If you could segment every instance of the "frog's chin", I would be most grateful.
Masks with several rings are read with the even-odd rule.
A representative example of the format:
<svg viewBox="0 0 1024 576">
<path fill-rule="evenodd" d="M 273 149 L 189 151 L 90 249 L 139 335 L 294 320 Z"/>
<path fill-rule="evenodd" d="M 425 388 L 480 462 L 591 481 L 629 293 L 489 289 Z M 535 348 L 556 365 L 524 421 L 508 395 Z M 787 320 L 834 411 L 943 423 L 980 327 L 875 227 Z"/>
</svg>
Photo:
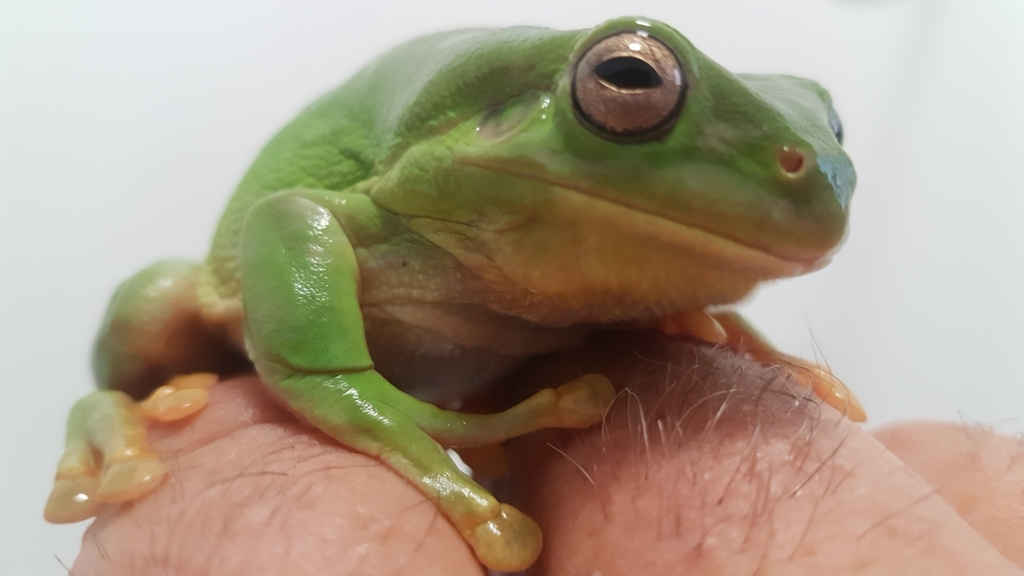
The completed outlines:
<svg viewBox="0 0 1024 576">
<path fill-rule="evenodd" d="M 755 246 L 701 227 L 690 222 L 681 222 L 637 207 L 598 196 L 572 184 L 529 172 L 521 172 L 510 167 L 476 158 L 462 158 L 460 163 L 518 178 L 535 181 L 554 190 L 561 199 L 558 204 L 582 202 L 590 212 L 582 211 L 578 213 L 600 214 L 614 227 L 633 231 L 641 235 L 658 237 L 667 243 L 675 245 L 694 253 L 701 253 L 709 260 L 721 265 L 732 265 L 746 270 L 765 279 L 797 276 L 819 270 L 831 261 L 832 252 L 803 257 L 773 251 L 769 248 Z"/>
<path fill-rule="evenodd" d="M 506 219 L 493 219 L 486 224 L 403 214 L 403 224 L 451 255 L 491 286 L 488 294 L 503 294 L 501 302 L 490 298 L 487 305 L 499 312 L 548 327 L 650 320 L 682 310 L 737 302 L 763 281 L 803 274 L 825 265 L 828 256 L 808 261 L 789 259 L 751 247 L 713 233 L 553 182 L 534 179 L 529 199 L 510 200 L 507 210 L 517 212 Z M 493 213 L 503 208 L 491 203 L 486 209 Z M 487 183 L 487 178 L 474 178 L 473 184 Z"/>
</svg>

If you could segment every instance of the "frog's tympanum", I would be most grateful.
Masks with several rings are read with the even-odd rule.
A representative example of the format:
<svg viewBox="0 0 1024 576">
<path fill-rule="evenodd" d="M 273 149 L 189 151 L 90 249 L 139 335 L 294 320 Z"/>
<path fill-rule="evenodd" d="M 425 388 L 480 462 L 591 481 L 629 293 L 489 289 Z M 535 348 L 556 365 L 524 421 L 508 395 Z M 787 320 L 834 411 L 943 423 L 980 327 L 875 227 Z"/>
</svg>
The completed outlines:
<svg viewBox="0 0 1024 576">
<path fill-rule="evenodd" d="M 45 515 L 56 523 L 93 517 L 102 505 L 136 499 L 156 486 L 166 469 L 144 444 L 146 422 L 181 419 L 204 406 L 209 383 L 252 364 L 270 391 L 298 417 L 350 448 L 377 457 L 418 488 L 461 533 L 484 565 L 497 570 L 519 570 L 533 563 L 541 547 L 541 531 L 531 519 L 493 496 L 456 467 L 444 449 L 487 446 L 545 427 L 584 428 L 600 422 L 615 393 L 609 379 L 595 373 L 538 393 L 504 412 L 484 415 L 445 410 L 491 386 L 530 357 L 577 345 L 602 326 L 651 328 L 724 346 L 789 372 L 821 398 L 858 420 L 864 415 L 844 386 L 822 370 L 773 350 L 735 315 L 719 308 L 741 299 L 762 281 L 810 272 L 824 266 L 845 235 L 855 175 L 829 95 L 814 82 L 790 76 L 733 74 L 705 56 L 675 30 L 657 21 L 623 17 L 582 32 L 527 28 L 461 30 L 418 38 L 383 55 L 299 114 L 261 152 L 228 203 L 205 262 L 160 261 L 129 279 L 115 292 L 94 349 L 94 371 L 100 390 L 77 402 L 68 420 L 67 444 Z"/>
</svg>

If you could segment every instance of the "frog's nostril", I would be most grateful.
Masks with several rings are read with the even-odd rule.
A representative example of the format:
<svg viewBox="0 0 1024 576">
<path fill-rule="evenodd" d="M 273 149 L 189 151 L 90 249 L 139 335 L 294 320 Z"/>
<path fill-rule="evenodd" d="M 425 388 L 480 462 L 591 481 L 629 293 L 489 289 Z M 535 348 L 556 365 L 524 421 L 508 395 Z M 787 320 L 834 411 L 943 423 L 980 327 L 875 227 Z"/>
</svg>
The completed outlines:
<svg viewBox="0 0 1024 576">
<path fill-rule="evenodd" d="M 805 164 L 805 156 L 800 152 L 792 148 L 785 146 L 780 149 L 777 155 L 778 163 L 780 167 L 787 175 L 794 176 L 798 175 L 801 171 Z"/>
</svg>

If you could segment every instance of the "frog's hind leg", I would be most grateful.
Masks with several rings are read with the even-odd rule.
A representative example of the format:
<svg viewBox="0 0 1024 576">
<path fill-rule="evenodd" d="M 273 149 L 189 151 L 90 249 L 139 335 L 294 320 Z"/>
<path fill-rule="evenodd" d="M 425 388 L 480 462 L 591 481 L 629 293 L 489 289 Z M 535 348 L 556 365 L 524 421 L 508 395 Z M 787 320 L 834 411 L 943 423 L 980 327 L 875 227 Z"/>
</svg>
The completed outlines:
<svg viewBox="0 0 1024 576">
<path fill-rule="evenodd" d="M 54 523 L 76 522 L 94 516 L 103 504 L 129 501 L 144 495 L 158 485 L 166 470 L 164 465 L 147 447 L 145 441 L 146 421 L 173 421 L 195 413 L 205 405 L 208 386 L 217 381 L 217 375 L 209 373 L 196 373 L 173 379 L 142 402 L 137 402 L 125 393 L 117 390 L 98 390 L 80 399 L 72 408 L 67 421 L 65 450 L 59 461 L 55 483 L 44 511 L 44 519 Z"/>
<path fill-rule="evenodd" d="M 47 521 L 58 523 L 76 522 L 96 515 L 102 503 L 130 500 L 146 492 L 159 482 L 165 471 L 163 464 L 149 452 L 144 443 L 145 423 L 132 398 L 120 391 L 95 391 L 79 400 L 73 407 L 68 418 L 65 450 L 59 461 L 55 483 L 46 505 L 44 517 Z"/>
<path fill-rule="evenodd" d="M 51 522 L 75 522 L 95 515 L 102 504 L 129 501 L 146 493 L 159 484 L 166 468 L 145 445 L 146 421 L 170 421 L 184 418 L 203 408 L 207 399 L 207 387 L 217 380 L 217 375 L 206 371 L 226 373 L 245 367 L 237 352 L 232 352 L 225 336 L 205 323 L 200 312 L 196 288 L 201 265 L 178 261 L 162 261 L 142 271 L 121 285 L 112 299 L 95 346 L 93 366 L 100 389 L 76 402 L 68 418 L 65 451 L 59 462 L 55 484 L 43 514 Z M 139 403 L 136 399 L 150 395 Z"/>
<path fill-rule="evenodd" d="M 726 312 L 710 314 L 700 309 L 692 309 L 662 319 L 661 328 L 665 333 L 687 335 L 703 341 L 722 345 L 757 362 L 777 367 L 799 385 L 809 390 L 824 402 L 843 413 L 854 422 L 866 421 L 866 415 L 861 404 L 849 389 L 828 370 L 810 362 L 782 353 L 776 349 L 736 312 Z"/>
<path fill-rule="evenodd" d="M 226 375 L 252 369 L 241 349 L 240 335 L 231 334 L 228 327 L 240 323 L 240 306 L 236 318 L 229 318 L 230 314 L 206 309 L 200 302 L 199 285 L 205 269 L 202 264 L 178 260 L 164 260 L 145 268 L 119 286 L 109 305 L 93 350 L 93 370 L 98 387 L 123 391 L 139 401 L 176 376 L 200 372 L 209 372 Z"/>
</svg>

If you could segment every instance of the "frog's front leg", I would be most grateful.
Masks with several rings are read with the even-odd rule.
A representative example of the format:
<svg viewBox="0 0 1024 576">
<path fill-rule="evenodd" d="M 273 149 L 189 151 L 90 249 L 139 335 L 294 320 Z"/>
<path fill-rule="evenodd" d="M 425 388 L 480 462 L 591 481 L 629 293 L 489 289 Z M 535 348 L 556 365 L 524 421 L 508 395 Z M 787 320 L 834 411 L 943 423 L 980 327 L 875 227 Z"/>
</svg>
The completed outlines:
<svg viewBox="0 0 1024 576">
<path fill-rule="evenodd" d="M 420 489 L 461 532 L 483 564 L 495 570 L 512 571 L 530 566 L 541 549 L 541 533 L 536 524 L 513 507 L 501 503 L 456 467 L 441 445 L 488 445 L 545 426 L 585 427 L 600 420 L 614 393 L 607 379 L 588 377 L 538 394 L 506 412 L 493 415 L 471 415 L 442 410 L 398 391 L 374 369 L 365 341 L 359 301 L 359 271 L 353 246 L 329 205 L 342 216 L 358 202 L 338 203 L 336 193 L 290 190 L 265 199 L 253 208 L 245 223 L 241 245 L 241 276 L 247 347 L 263 380 L 298 416 L 353 449 L 379 458 Z"/>
<path fill-rule="evenodd" d="M 784 371 L 798 384 L 809 390 L 826 403 L 839 411 L 855 422 L 866 421 L 866 415 L 861 404 L 848 388 L 828 370 L 810 362 L 782 353 L 775 348 L 736 312 L 725 312 L 710 314 L 701 309 L 685 310 L 662 319 L 661 330 L 669 334 L 678 334 L 691 336 L 699 340 L 722 345 L 759 363 L 775 366 Z"/>
</svg>

